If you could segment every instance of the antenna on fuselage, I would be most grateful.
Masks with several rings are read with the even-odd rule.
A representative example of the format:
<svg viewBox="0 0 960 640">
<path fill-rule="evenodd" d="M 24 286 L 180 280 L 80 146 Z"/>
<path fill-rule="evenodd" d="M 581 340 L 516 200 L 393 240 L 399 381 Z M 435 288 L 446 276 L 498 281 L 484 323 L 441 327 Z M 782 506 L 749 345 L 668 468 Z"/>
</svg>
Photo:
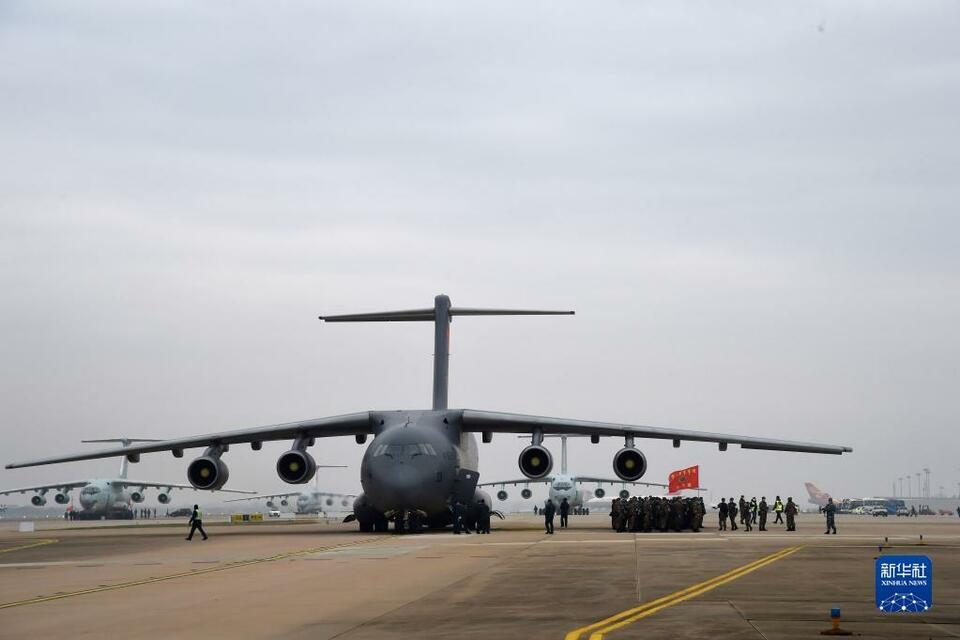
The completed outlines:
<svg viewBox="0 0 960 640">
<path fill-rule="evenodd" d="M 156 439 L 130 438 L 121 437 L 119 438 L 95 439 L 81 440 L 81 443 L 120 443 L 122 447 L 128 447 L 131 443 L 138 442 L 159 442 L 162 440 Z M 121 460 L 120 474 L 119 479 L 127 479 L 128 463 L 128 458 L 124 455 Z"/>
<path fill-rule="evenodd" d="M 494 316 L 517 315 L 574 315 L 574 311 L 502 309 L 465 308 L 452 308 L 449 296 L 442 294 L 435 296 L 434 308 L 326 316 L 319 316 L 320 320 L 327 322 L 379 322 L 402 321 L 433 321 L 435 325 L 435 336 L 432 409 L 448 409 L 449 324 L 454 316 Z"/>
</svg>

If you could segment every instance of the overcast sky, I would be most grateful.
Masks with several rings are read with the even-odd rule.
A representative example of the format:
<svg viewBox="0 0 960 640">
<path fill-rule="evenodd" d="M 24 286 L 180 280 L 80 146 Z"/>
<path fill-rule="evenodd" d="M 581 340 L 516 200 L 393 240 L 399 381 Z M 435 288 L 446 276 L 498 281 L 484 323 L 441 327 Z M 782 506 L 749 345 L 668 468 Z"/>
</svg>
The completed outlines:
<svg viewBox="0 0 960 640">
<path fill-rule="evenodd" d="M 934 487 L 957 493 L 960 331 L 960 120 L 960 6 L 955 2 L 698 2 L 282 2 L 4 2 L 0 7 L 0 425 L 2 462 L 76 451 L 83 437 L 173 437 L 361 410 L 429 407 L 432 327 L 426 323 L 324 326 L 317 314 L 431 306 L 433 295 L 446 292 L 456 305 L 573 308 L 574 318 L 458 318 L 452 336 L 450 405 L 847 444 L 855 453 L 841 457 L 751 451 L 645 440 L 652 481 L 692 463 L 715 494 L 802 494 L 807 479 L 836 495 L 890 494 L 894 478 L 930 467 Z M 241 446 L 228 453 L 231 488 L 285 489 L 275 473 L 276 442 L 257 454 Z M 322 487 L 358 491 L 361 449 L 350 439 L 320 441 L 313 451 L 319 462 L 352 466 L 323 474 Z M 117 463 L 111 460 L 0 472 L 2 487 L 113 474 Z M 480 449 L 483 479 L 517 478 L 518 440 L 502 435 Z M 573 444 L 570 470 L 606 476 L 619 441 Z M 131 469 L 138 478 L 184 482 L 185 461 L 157 453 Z"/>
</svg>

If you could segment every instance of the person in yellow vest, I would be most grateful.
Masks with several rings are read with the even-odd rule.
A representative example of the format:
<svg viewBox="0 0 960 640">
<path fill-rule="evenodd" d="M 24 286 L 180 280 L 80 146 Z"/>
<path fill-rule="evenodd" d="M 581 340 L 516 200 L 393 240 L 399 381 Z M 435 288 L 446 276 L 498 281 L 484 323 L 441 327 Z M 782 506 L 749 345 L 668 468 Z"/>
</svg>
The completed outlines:
<svg viewBox="0 0 960 640">
<path fill-rule="evenodd" d="M 190 518 L 188 523 L 191 525 L 190 533 L 186 539 L 188 541 L 192 540 L 193 535 L 195 531 L 199 530 L 203 540 L 207 540 L 208 537 L 202 526 L 202 513 L 197 504 L 195 504 Z"/>
<path fill-rule="evenodd" d="M 775 524 L 777 523 L 784 524 L 783 518 L 784 504 L 781 499 L 780 496 L 776 496 L 774 507 L 774 511 L 776 515 Z"/>
</svg>

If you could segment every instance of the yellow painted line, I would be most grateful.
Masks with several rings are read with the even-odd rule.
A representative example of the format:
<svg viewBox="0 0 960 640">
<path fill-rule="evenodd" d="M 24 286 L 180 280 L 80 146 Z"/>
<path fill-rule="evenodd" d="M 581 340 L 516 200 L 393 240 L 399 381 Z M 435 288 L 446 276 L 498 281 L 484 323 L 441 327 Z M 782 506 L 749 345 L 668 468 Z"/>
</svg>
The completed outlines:
<svg viewBox="0 0 960 640">
<path fill-rule="evenodd" d="M 7 548 L 0 548 L 0 554 L 48 545 L 59 542 L 55 539 L 44 539 L 28 544 Z"/>
<path fill-rule="evenodd" d="M 666 608 L 702 594 L 798 551 L 803 547 L 801 545 L 786 548 L 715 577 L 654 600 L 620 612 L 603 620 L 572 630 L 566 634 L 565 640 L 579 640 L 583 634 L 590 633 L 589 640 L 601 640 L 604 634 L 632 623 Z"/>
<path fill-rule="evenodd" d="M 341 544 L 313 548 L 278 554 L 268 557 L 234 562 L 203 569 L 199 569 L 168 575 L 120 583 L 53 595 L 0 604 L 0 610 L 21 606 L 46 602 L 94 593 L 110 591 L 182 578 L 201 575 L 286 559 L 301 555 L 305 555 L 365 544 L 390 539 L 385 537 L 373 537 Z"/>
</svg>

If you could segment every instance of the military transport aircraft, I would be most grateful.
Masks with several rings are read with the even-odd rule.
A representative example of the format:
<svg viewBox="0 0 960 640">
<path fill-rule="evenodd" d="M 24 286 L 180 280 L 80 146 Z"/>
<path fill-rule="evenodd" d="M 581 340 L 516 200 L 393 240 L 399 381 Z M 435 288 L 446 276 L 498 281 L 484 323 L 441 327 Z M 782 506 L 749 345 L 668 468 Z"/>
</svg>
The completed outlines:
<svg viewBox="0 0 960 640">
<path fill-rule="evenodd" d="M 532 480 L 528 478 L 495 482 L 479 483 L 477 487 L 492 486 L 499 486 L 496 496 L 498 500 L 505 501 L 509 497 L 504 485 L 525 485 L 521 492 L 521 498 L 526 499 L 532 498 L 532 492 L 529 488 L 530 482 L 541 482 L 549 484 L 548 498 L 558 507 L 565 497 L 571 509 L 576 509 L 586 506 L 584 495 L 586 491 L 577 486 L 581 483 L 598 483 L 592 495 L 599 499 L 605 498 L 606 492 L 603 488 L 603 484 L 610 484 L 621 485 L 620 497 L 629 497 L 630 493 L 626 488 L 626 484 L 653 487 L 668 488 L 667 484 L 644 482 L 630 481 L 579 475 L 569 475 L 567 469 L 567 438 L 578 436 L 561 435 L 544 435 L 544 438 L 559 438 L 561 442 L 561 467 L 560 474 L 546 476 L 538 480 Z"/>
<path fill-rule="evenodd" d="M 447 408 L 450 322 L 454 317 L 524 315 L 570 315 L 574 312 L 452 307 L 447 295 L 437 295 L 432 308 L 319 317 L 324 322 L 432 322 L 434 326 L 433 397 L 431 410 L 374 410 L 245 429 L 234 430 L 78 454 L 50 457 L 8 464 L 7 469 L 120 456 L 136 463 L 142 454 L 165 451 L 182 458 L 186 449 L 204 447 L 204 452 L 187 466 L 186 475 L 191 485 L 199 489 L 221 489 L 227 481 L 228 470 L 223 457 L 231 447 L 244 443 L 259 451 L 264 441 L 291 440 L 291 448 L 279 456 L 276 467 L 279 477 L 289 484 L 305 484 L 313 478 L 317 465 L 308 450 L 320 437 L 353 436 L 359 445 L 373 437 L 362 458 L 360 477 L 363 493 L 354 501 L 354 512 L 348 519 L 357 519 L 361 530 L 385 529 L 389 518 L 402 528 L 404 522 L 440 527 L 450 523 L 452 501 L 476 504 L 477 500 L 491 501 L 484 491 L 477 489 L 479 453 L 475 434 L 480 432 L 482 443 L 491 442 L 494 433 L 529 434 L 531 442 L 519 453 L 518 464 L 523 475 L 536 481 L 549 475 L 553 464 L 552 454 L 543 446 L 544 434 L 587 434 L 595 445 L 604 436 L 623 438 L 623 446 L 611 456 L 615 476 L 629 483 L 641 479 L 647 468 L 646 456 L 635 446 L 638 438 L 670 439 L 677 448 L 684 441 L 714 442 L 724 452 L 731 443 L 747 449 L 836 454 L 852 451 L 850 447 L 657 427 L 536 416 L 481 410 Z"/>
<path fill-rule="evenodd" d="M 343 511 L 335 507 L 348 507 L 357 496 L 353 494 L 342 494 L 319 491 L 319 475 L 315 475 L 316 484 L 314 490 L 308 491 L 256 495 L 249 497 L 226 500 L 227 503 L 246 501 L 265 500 L 267 507 L 272 509 L 278 506 L 287 507 L 291 498 L 296 496 L 295 505 L 297 514 L 308 514 L 323 513 L 327 511 Z M 317 465 L 317 468 L 346 468 L 346 465 Z"/>
<path fill-rule="evenodd" d="M 113 478 L 84 480 L 58 483 L 0 491 L 0 495 L 34 493 L 30 500 L 32 505 L 39 507 L 46 505 L 48 492 L 54 491 L 54 500 L 57 504 L 66 505 L 71 502 L 70 490 L 80 488 L 79 499 L 81 510 L 75 514 L 80 519 L 97 519 L 101 517 L 124 519 L 132 518 L 131 503 L 142 503 L 145 499 L 145 489 L 156 488 L 160 490 L 157 499 L 160 504 L 168 504 L 170 500 L 170 492 L 174 489 L 199 489 L 189 485 L 183 485 L 172 483 L 159 483 L 127 479 L 128 460 L 125 456 L 121 461 L 119 477 Z M 96 440 L 83 440 L 82 443 L 100 443 L 115 442 L 127 447 L 134 442 L 161 442 L 158 440 L 127 438 L 115 438 Z M 222 490 L 228 493 L 256 493 L 249 491 Z"/>
</svg>

